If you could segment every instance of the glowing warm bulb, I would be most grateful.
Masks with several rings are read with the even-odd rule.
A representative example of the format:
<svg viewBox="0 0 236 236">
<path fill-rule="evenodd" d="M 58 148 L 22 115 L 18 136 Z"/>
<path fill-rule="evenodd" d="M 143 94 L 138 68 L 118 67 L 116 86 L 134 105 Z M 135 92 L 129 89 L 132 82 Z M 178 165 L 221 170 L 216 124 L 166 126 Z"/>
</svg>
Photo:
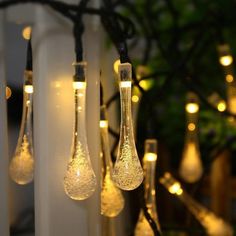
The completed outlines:
<svg viewBox="0 0 236 236">
<path fill-rule="evenodd" d="M 157 154 L 155 153 L 148 152 L 150 153 L 145 153 L 144 158 L 145 161 L 150 161 L 150 162 L 158 160 L 157 159 Z"/>
<path fill-rule="evenodd" d="M 157 140 L 155 139 L 146 139 L 145 142 L 145 151 L 143 161 L 144 171 L 145 177 L 144 184 L 145 196 L 144 194 L 145 200 L 145 201 L 148 211 L 152 218 L 155 222 L 160 233 L 160 225 L 158 220 L 156 204 L 155 177 L 156 164 L 157 156 Z M 143 210 L 141 210 L 139 216 L 138 221 L 135 228 L 135 236 L 154 236 L 153 230 L 151 228 L 144 215 Z"/>
<path fill-rule="evenodd" d="M 73 157 L 69 163 L 67 167 L 67 171 L 65 176 L 64 179 L 64 186 L 66 194 L 71 198 L 75 200 L 83 200 L 88 198 L 94 193 L 96 186 L 96 178 L 91 166 L 90 160 L 88 158 L 88 154 L 87 150 L 85 150 L 80 142 L 78 142 L 73 155 Z"/>
<path fill-rule="evenodd" d="M 11 97 L 12 93 L 11 89 L 9 89 L 11 88 L 7 86 L 6 89 L 6 99 L 9 99 Z"/>
<path fill-rule="evenodd" d="M 188 209 L 205 229 L 207 233 L 207 235 L 212 236 L 233 236 L 233 230 L 231 226 L 226 222 L 222 219 L 218 217 L 202 205 L 193 199 L 181 186 L 172 176 L 170 173 L 165 173 L 163 177 L 161 178 L 160 179 L 160 183 L 163 184 L 166 189 L 173 194 L 174 194 L 185 204 Z"/>
<path fill-rule="evenodd" d="M 141 210 L 137 224 L 135 228 L 135 236 L 154 236 L 153 230 L 152 229 L 149 224 L 144 215 L 143 210 Z"/>
<path fill-rule="evenodd" d="M 215 216 L 213 213 L 209 212 L 203 216 L 204 218 L 203 223 L 209 236 L 233 236 L 233 230 L 231 226 L 222 219 Z"/>
<path fill-rule="evenodd" d="M 196 129 L 196 125 L 193 123 L 189 123 L 188 126 L 188 130 L 190 131 L 194 131 Z"/>
<path fill-rule="evenodd" d="M 75 99 L 75 120 L 72 150 L 72 155 L 68 164 L 66 173 L 64 179 L 64 188 L 67 195 L 71 198 L 75 200 L 83 200 L 89 198 L 94 192 L 96 188 L 96 178 L 91 164 L 90 157 L 88 149 L 86 129 L 85 115 L 86 83 L 86 62 L 82 62 L 78 63 L 74 63 L 75 68 L 76 72 L 73 83 Z"/>
<path fill-rule="evenodd" d="M 17 184 L 24 185 L 29 183 L 33 180 L 34 166 L 34 160 L 33 160 L 31 151 L 29 145 L 30 145 L 26 135 L 23 137 L 23 141 L 20 147 L 11 161 L 9 169 L 10 175 L 13 181 L 14 180 Z"/>
<path fill-rule="evenodd" d="M 203 171 L 202 163 L 200 157 L 200 153 L 196 144 L 197 143 L 192 142 L 188 142 L 185 146 L 184 148 L 182 160 L 181 160 L 179 172 L 181 177 L 187 182 L 191 183 L 195 182 L 201 178 Z"/>
<path fill-rule="evenodd" d="M 30 183 L 33 179 L 34 173 L 34 162 L 33 155 L 32 132 L 32 109 L 33 93 L 28 93 L 25 89 L 22 95 L 24 95 L 23 100 L 23 107 L 21 125 L 17 145 L 14 156 L 11 161 L 9 168 L 10 175 L 13 181 L 14 181 L 18 184 L 22 185 Z M 25 71 L 24 75 L 25 77 L 25 84 L 32 80 L 32 71 Z M 24 89 L 26 86 L 33 86 L 31 85 L 24 85 Z"/>
<path fill-rule="evenodd" d="M 108 121 L 106 120 L 100 120 L 100 128 L 107 128 L 108 126 Z"/>
<path fill-rule="evenodd" d="M 124 207 L 124 199 L 120 190 L 116 187 L 111 179 L 110 172 L 108 171 L 105 176 L 105 177 L 102 188 L 101 195 L 101 214 L 108 217 L 114 217 L 118 215 L 122 210 Z"/>
<path fill-rule="evenodd" d="M 25 85 L 24 87 L 24 91 L 29 94 L 33 93 L 33 86 L 31 85 Z"/>
<path fill-rule="evenodd" d="M 233 75 L 229 74 L 227 75 L 226 76 L 226 80 L 229 84 L 230 83 L 234 81 L 234 79 Z"/>
<path fill-rule="evenodd" d="M 30 26 L 25 27 L 22 31 L 22 35 L 25 40 L 30 40 L 32 29 Z"/>
<path fill-rule="evenodd" d="M 222 112 L 226 110 L 226 105 L 225 100 L 224 102 L 223 100 L 219 102 L 217 106 L 218 111 Z"/>
<path fill-rule="evenodd" d="M 181 193 L 182 189 L 181 190 L 181 186 L 179 182 L 176 182 L 168 188 L 168 191 L 172 194 L 174 194 Z"/>
<path fill-rule="evenodd" d="M 106 111 L 106 106 L 104 105 L 102 106 L 101 107 L 101 114 L 100 127 L 102 146 L 102 156 L 104 159 L 105 166 L 104 171 L 106 171 L 105 173 L 105 177 L 103 181 L 101 195 L 101 214 L 108 217 L 114 217 L 118 215 L 122 210 L 124 208 L 124 204 L 125 202 L 122 193 L 120 189 L 116 187 L 111 178 L 110 172 L 113 168 L 111 159 L 109 142 L 108 129 L 108 123 Z"/>
<path fill-rule="evenodd" d="M 220 64 L 223 66 L 227 66 L 231 65 L 233 61 L 233 57 L 230 55 L 224 55 L 226 56 L 221 56 L 219 60 L 220 60 Z"/>
<path fill-rule="evenodd" d="M 186 111 L 189 113 L 194 113 L 198 112 L 199 108 L 199 105 L 196 103 L 187 103 L 186 106 Z"/>
<path fill-rule="evenodd" d="M 121 106 L 121 114 L 120 137 L 117 158 L 115 164 L 112 175 L 112 179 L 118 187 L 124 190 L 132 190 L 138 187 L 142 183 L 143 179 L 143 172 L 137 153 L 134 139 L 132 118 L 131 111 L 131 77 L 132 79 L 131 72 L 131 64 L 127 63 L 122 63 L 124 64 L 119 65 L 120 92 Z"/>
<path fill-rule="evenodd" d="M 137 95 L 133 95 L 132 98 L 132 102 L 137 103 L 139 101 L 139 97 Z"/>
<path fill-rule="evenodd" d="M 231 95 L 233 96 L 229 96 L 228 101 L 228 107 L 230 112 L 234 114 L 236 114 L 236 95 Z"/>
<path fill-rule="evenodd" d="M 113 68 L 116 74 L 118 74 L 118 68 L 121 63 L 119 59 L 118 59 L 114 62 L 113 67 Z"/>
</svg>

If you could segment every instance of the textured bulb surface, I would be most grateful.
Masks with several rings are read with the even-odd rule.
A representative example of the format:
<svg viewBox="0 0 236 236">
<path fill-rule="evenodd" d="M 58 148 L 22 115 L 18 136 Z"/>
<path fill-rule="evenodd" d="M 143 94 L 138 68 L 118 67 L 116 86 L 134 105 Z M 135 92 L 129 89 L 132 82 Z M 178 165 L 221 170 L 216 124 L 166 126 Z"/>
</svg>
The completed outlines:
<svg viewBox="0 0 236 236">
<path fill-rule="evenodd" d="M 20 149 L 16 154 L 11 161 L 9 169 L 10 175 L 13 181 L 14 181 L 18 184 L 23 185 L 30 183 L 33 179 L 34 173 L 34 160 L 29 149 L 29 143 L 26 136 L 24 136 L 23 139 L 23 141 Z"/>
<path fill-rule="evenodd" d="M 116 185 L 120 188 L 124 190 L 132 190 L 136 188 L 142 183 L 143 179 L 143 171 L 137 155 L 135 150 L 133 150 L 131 145 L 130 144 L 128 139 L 125 139 L 125 142 L 121 145 L 120 149 L 120 153 L 118 153 L 118 157 L 114 167 L 112 178 Z"/>
<path fill-rule="evenodd" d="M 124 199 L 122 194 L 120 190 L 116 187 L 111 179 L 110 173 L 108 172 L 107 171 L 103 184 L 101 194 L 101 214 L 108 217 L 114 217 L 118 215 L 122 210 L 124 207 Z"/>
<path fill-rule="evenodd" d="M 180 176 L 187 182 L 191 183 L 195 182 L 201 178 L 203 171 L 202 163 L 200 158 L 200 154 L 198 149 L 195 143 L 194 142 L 190 142 L 186 144 L 183 154 L 183 157 L 181 161 L 180 168 Z"/>
<path fill-rule="evenodd" d="M 121 108 L 121 115 L 120 134 L 119 145 L 117 154 L 117 158 L 115 163 L 112 175 L 112 179 L 116 185 L 120 188 L 124 190 L 132 190 L 138 187 L 142 183 L 143 179 L 143 171 L 137 153 L 134 139 L 132 118 L 131 99 L 131 82 L 132 74 L 131 76 L 132 69 L 131 64 L 127 63 L 123 63 L 119 65 L 119 80 Z"/>
<path fill-rule="evenodd" d="M 67 195 L 71 198 L 75 200 L 83 200 L 91 196 L 92 195 L 96 188 L 96 178 L 92 168 L 91 165 L 90 161 L 86 155 L 87 155 L 86 151 L 82 147 L 81 143 L 78 143 L 76 149 L 75 153 L 72 159 L 69 163 L 67 167 L 67 171 L 65 176 L 64 179 L 64 188 Z"/>
<path fill-rule="evenodd" d="M 153 231 L 145 217 L 143 211 L 141 211 L 139 217 L 138 222 L 135 229 L 135 236 L 154 236 L 154 235 Z"/>
</svg>

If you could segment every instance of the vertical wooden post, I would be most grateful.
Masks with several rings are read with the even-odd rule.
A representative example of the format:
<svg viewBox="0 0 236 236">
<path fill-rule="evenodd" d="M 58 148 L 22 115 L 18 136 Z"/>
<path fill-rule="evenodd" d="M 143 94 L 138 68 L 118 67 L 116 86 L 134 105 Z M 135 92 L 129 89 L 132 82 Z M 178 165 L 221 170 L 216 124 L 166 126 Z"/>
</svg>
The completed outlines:
<svg viewBox="0 0 236 236">
<path fill-rule="evenodd" d="M 7 120 L 6 97 L 6 87 L 4 61 L 4 39 L 3 41 L 4 35 L 4 13 L 0 11 L 0 131 L 1 129 L 0 136 L 0 148 L 1 152 L 0 161 L 0 210 L 0 235 L 9 236 L 9 211 L 8 204 L 9 206 L 8 197 L 8 185 L 9 181 L 8 174 L 8 166 L 9 162 L 8 158 L 8 145 L 7 124 Z"/>
<path fill-rule="evenodd" d="M 230 220 L 230 216 L 231 202 L 232 201 L 231 194 L 231 177 L 230 156 L 230 152 L 226 150 L 224 152 L 220 154 L 217 158 L 212 164 L 210 177 L 211 191 L 211 207 L 214 212 L 215 213 L 226 220 Z"/>
</svg>

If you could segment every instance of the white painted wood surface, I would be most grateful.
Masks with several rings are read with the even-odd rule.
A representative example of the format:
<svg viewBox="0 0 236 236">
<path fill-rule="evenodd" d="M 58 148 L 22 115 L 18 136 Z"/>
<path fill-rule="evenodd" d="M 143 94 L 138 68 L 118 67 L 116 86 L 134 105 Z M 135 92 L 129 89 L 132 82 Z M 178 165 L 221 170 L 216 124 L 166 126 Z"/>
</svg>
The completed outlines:
<svg viewBox="0 0 236 236">
<path fill-rule="evenodd" d="M 72 137 L 73 113 L 74 106 L 73 101 L 72 78 L 74 72 L 72 65 L 74 58 L 74 44 L 71 29 L 66 21 L 49 9 L 37 7 L 33 42 L 35 63 L 34 61 L 35 80 L 34 85 L 35 89 L 34 110 L 35 152 L 36 163 L 35 182 L 35 186 L 36 236 L 101 236 L 100 211 L 100 191 L 96 191 L 92 198 L 86 201 L 76 202 L 67 197 L 63 188 L 63 178 L 70 155 L 70 149 Z M 87 127 L 88 129 L 88 139 L 92 163 L 96 173 L 99 186 L 100 180 L 99 147 L 99 70 L 99 31 L 89 30 L 85 39 L 86 55 L 88 63 Z M 96 38 L 96 43 L 94 43 L 94 38 Z"/>
<path fill-rule="evenodd" d="M 5 20 L 3 12 L 0 12 L 0 131 L 1 129 L 0 136 L 0 200 L 0 235 L 9 236 L 9 215 L 8 185 L 9 181 L 8 168 L 8 145 L 7 124 L 7 120 L 6 101 L 5 92 L 6 84 L 4 58 L 4 24 Z"/>
</svg>

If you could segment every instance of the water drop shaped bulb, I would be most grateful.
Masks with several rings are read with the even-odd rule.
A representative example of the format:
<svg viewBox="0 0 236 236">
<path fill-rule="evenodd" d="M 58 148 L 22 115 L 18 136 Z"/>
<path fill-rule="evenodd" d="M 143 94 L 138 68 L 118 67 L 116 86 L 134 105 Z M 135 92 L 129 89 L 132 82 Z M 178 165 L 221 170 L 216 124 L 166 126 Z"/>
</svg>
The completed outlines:
<svg viewBox="0 0 236 236">
<path fill-rule="evenodd" d="M 163 177 L 160 178 L 160 182 L 170 193 L 175 194 L 175 196 L 179 198 L 182 202 L 195 217 L 204 228 L 209 236 L 233 236 L 233 229 L 230 224 L 229 224 L 221 218 L 217 216 L 190 196 L 182 187 L 180 183 L 174 178 L 172 176 L 170 173 L 166 172 Z"/>
<path fill-rule="evenodd" d="M 23 99 L 23 108 L 21 124 L 20 131 L 16 148 L 15 153 L 10 163 L 9 172 L 11 179 L 15 182 L 20 185 L 25 185 L 33 181 L 34 173 L 33 145 L 32 142 L 32 110 L 33 94 L 32 75 L 32 71 L 26 70 L 24 74 L 25 80 L 24 84 Z"/>
<path fill-rule="evenodd" d="M 149 213 L 155 222 L 160 233 L 160 224 L 158 219 L 156 203 L 155 179 L 155 173 L 157 157 L 157 140 L 155 139 L 146 139 L 145 142 L 145 151 L 143 159 L 144 173 L 145 178 L 144 183 L 145 202 Z M 135 236 L 154 236 L 154 235 L 153 231 L 145 217 L 144 214 L 143 210 L 141 210 L 139 216 L 138 221 L 135 228 Z"/>
<path fill-rule="evenodd" d="M 96 177 L 91 164 L 89 151 L 88 148 L 86 129 L 86 106 L 85 108 L 86 100 L 86 72 L 87 62 L 79 62 L 73 64 L 75 67 L 75 72 L 73 84 L 74 92 L 75 109 L 74 130 L 73 135 L 71 157 L 69 161 L 64 179 L 64 188 L 65 192 L 71 199 L 78 200 L 84 200 L 90 197 L 94 192 L 96 188 Z"/>
<path fill-rule="evenodd" d="M 101 197 L 101 214 L 107 217 L 115 217 L 123 210 L 125 202 L 122 193 L 120 189 L 116 187 L 111 178 L 112 164 L 110 152 L 109 140 L 108 133 L 108 122 L 106 112 L 106 108 L 104 104 L 101 108 L 100 132 L 101 134 L 102 149 L 105 166 L 105 176 L 103 180 L 102 186 Z"/>
<path fill-rule="evenodd" d="M 193 183 L 197 181 L 201 178 L 203 171 L 202 163 L 201 158 L 199 147 L 198 134 L 197 124 L 198 122 L 198 116 L 199 106 L 197 102 L 197 98 L 195 94 L 191 93 L 189 93 L 187 98 L 188 100 L 186 106 L 186 111 L 187 125 L 185 137 L 185 142 L 183 152 L 182 159 L 180 163 L 179 172 L 180 175 L 183 180 L 189 183 Z"/>
</svg>

